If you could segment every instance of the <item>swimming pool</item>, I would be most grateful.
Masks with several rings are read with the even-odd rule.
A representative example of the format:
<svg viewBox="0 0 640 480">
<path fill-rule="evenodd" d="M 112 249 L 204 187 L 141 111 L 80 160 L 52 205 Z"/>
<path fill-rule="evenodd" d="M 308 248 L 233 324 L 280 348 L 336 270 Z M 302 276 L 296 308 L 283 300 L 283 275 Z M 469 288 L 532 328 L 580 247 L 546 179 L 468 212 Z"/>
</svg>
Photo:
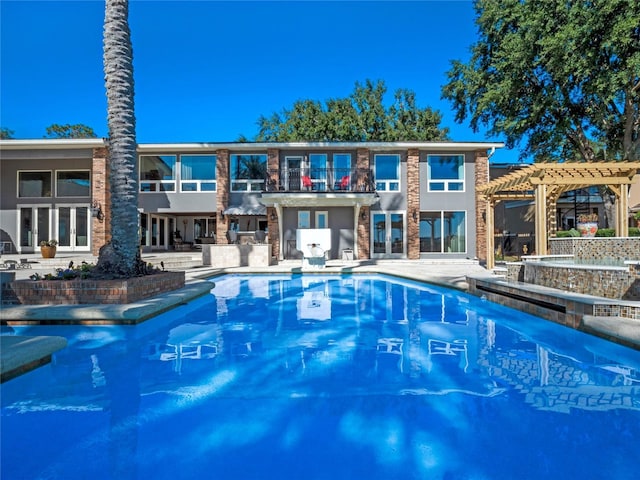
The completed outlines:
<svg viewBox="0 0 640 480">
<path fill-rule="evenodd" d="M 1 385 L 1 475 L 2 479 L 176 479 L 199 478 L 232 479 L 411 479 L 636 478 L 640 463 L 640 353 L 579 332 L 455 291 L 383 275 L 253 275 L 216 277 L 212 293 L 137 326 L 69 326 L 14 328 L 15 334 L 64 335 L 70 344 L 48 365 Z"/>
</svg>

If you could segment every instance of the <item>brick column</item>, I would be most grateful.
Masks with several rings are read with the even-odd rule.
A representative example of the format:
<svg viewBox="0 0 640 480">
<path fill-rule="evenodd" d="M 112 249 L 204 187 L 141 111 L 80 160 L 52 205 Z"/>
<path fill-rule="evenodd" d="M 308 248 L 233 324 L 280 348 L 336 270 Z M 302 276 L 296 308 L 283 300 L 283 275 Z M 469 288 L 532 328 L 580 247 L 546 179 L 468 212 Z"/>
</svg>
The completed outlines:
<svg viewBox="0 0 640 480">
<path fill-rule="evenodd" d="M 407 153 L 407 212 L 406 216 L 407 228 L 407 257 L 414 260 L 420 258 L 419 227 L 420 197 L 420 187 L 419 168 L 420 152 L 416 149 L 410 149 Z M 414 214 L 417 216 L 414 221 Z"/>
<path fill-rule="evenodd" d="M 216 241 L 220 244 L 228 244 L 227 234 L 229 222 L 226 216 L 223 222 L 220 212 L 226 209 L 229 201 L 230 179 L 229 150 L 224 149 L 216 151 L 217 158 L 216 163 L 217 193 L 216 218 Z"/>
<path fill-rule="evenodd" d="M 269 184 L 265 186 L 268 191 L 277 191 L 280 184 L 279 151 L 278 149 L 268 149 L 267 154 L 267 167 L 268 171 L 267 180 Z M 276 209 L 273 207 L 267 207 L 267 214 L 269 241 L 271 245 L 271 255 L 279 259 L 280 243 L 277 213 Z M 274 216 L 274 220 L 271 219 L 272 215 Z"/>
<path fill-rule="evenodd" d="M 358 259 L 364 260 L 370 258 L 370 239 L 371 209 L 367 206 L 362 206 L 358 217 L 356 231 L 357 237 L 355 241 L 357 245 Z M 366 148 L 358 148 L 356 155 L 356 168 L 358 172 L 370 170 L 371 160 L 370 150 Z M 362 219 L 363 212 L 366 218 Z"/>
<path fill-rule="evenodd" d="M 482 262 L 487 262 L 487 230 L 486 219 L 488 215 L 486 211 L 487 206 L 487 202 L 478 192 L 478 188 L 485 185 L 489 182 L 489 163 L 486 151 L 477 151 L 475 154 L 475 213 L 476 236 L 475 255 Z"/>
<path fill-rule="evenodd" d="M 95 148 L 92 153 L 91 192 L 92 206 L 95 201 L 103 213 L 104 217 L 101 221 L 97 218 L 91 217 L 91 251 L 94 256 L 99 255 L 99 249 L 111 239 L 111 201 L 109 183 L 108 179 L 107 164 L 109 153 L 107 148 Z"/>
</svg>

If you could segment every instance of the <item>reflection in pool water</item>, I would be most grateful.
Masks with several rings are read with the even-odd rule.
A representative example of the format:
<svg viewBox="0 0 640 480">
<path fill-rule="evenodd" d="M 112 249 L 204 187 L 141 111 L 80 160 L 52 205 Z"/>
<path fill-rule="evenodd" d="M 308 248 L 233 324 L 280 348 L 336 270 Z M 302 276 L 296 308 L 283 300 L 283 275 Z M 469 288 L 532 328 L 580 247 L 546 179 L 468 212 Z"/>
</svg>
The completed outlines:
<svg viewBox="0 0 640 480">
<path fill-rule="evenodd" d="M 285 479 L 426 478 L 448 479 L 545 478 L 634 478 L 640 466 L 640 353 L 458 292 L 385 276 L 356 275 L 240 276 L 217 277 L 211 294 L 137 326 L 90 327 L 84 326 L 22 327 L 8 333 L 63 335 L 71 346 L 57 354 L 51 364 L 2 385 L 2 421 L 1 472 L 3 480 L 23 478 L 159 479 L 201 477 L 221 479 Z"/>
</svg>

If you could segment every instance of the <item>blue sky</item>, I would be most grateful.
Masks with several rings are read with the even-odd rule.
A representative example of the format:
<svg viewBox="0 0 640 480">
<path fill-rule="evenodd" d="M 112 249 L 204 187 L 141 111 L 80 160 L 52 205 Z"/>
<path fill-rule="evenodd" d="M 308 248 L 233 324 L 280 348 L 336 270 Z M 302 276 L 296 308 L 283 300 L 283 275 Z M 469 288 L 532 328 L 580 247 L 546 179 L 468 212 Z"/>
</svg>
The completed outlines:
<svg viewBox="0 0 640 480">
<path fill-rule="evenodd" d="M 454 141 L 503 141 L 471 130 L 467 124 L 456 125 L 450 104 L 439 97 L 452 59 L 467 60 L 476 37 L 472 1 L 454 1 L 364 2 L 256 1 L 252 2 L 131 0 L 129 20 L 134 51 L 135 101 L 138 143 L 235 141 L 242 134 L 251 139 L 257 132 L 257 118 L 289 107 L 298 99 L 323 100 L 350 95 L 356 82 L 384 79 L 390 97 L 398 87 L 415 91 L 419 107 L 439 109 Z M 91 126 L 99 136 L 107 136 L 105 95 L 102 62 L 103 1 L 59 1 L 1 0 L 0 5 L 0 106 L 0 125 L 14 131 L 14 138 L 42 138 L 48 125 L 81 123 Z M 493 159 L 499 162 L 517 161 L 517 152 L 502 150 Z"/>
</svg>

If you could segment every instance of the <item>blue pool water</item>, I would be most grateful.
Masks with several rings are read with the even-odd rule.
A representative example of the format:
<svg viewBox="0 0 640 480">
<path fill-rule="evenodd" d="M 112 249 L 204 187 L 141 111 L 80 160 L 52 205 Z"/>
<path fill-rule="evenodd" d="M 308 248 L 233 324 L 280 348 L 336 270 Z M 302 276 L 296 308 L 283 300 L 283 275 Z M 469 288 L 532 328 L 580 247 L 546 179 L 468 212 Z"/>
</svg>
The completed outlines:
<svg viewBox="0 0 640 480">
<path fill-rule="evenodd" d="M 1 386 L 1 479 L 17 479 L 448 479 L 540 479 L 545 478 L 636 479 L 640 468 L 640 353 L 453 290 L 382 276 L 359 275 L 229 276 L 216 278 L 211 294 L 136 326 L 66 326 L 9 328 L 4 334 L 61 335 L 69 339 L 69 347 L 57 354 L 51 364 L 7 382 Z"/>
</svg>

